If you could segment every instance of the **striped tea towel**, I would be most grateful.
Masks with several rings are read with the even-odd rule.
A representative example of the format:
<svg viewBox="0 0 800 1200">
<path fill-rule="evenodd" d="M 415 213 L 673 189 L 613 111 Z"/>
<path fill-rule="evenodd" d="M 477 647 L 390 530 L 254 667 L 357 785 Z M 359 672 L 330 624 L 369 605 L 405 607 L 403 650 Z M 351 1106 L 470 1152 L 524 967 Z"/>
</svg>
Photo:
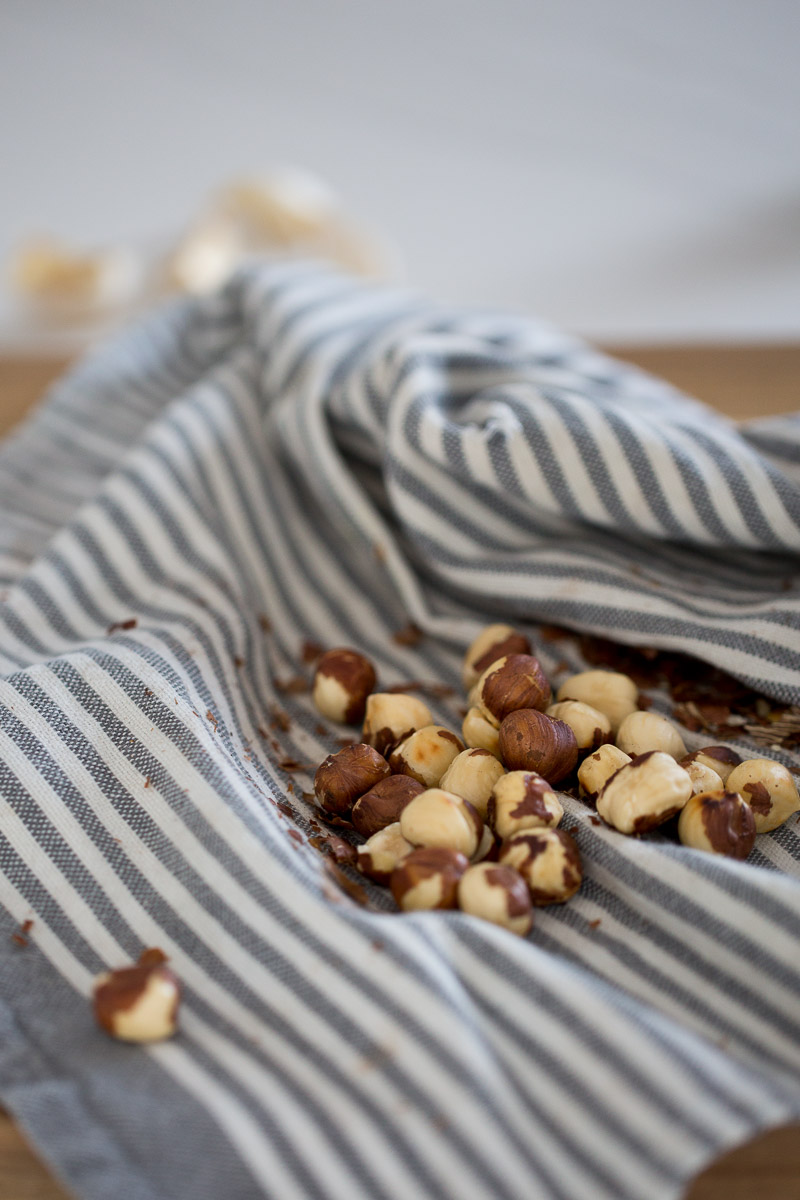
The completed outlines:
<svg viewBox="0 0 800 1200">
<path fill-rule="evenodd" d="M 0 452 L 2 539 L 0 879 L 0 1096 L 68 1187 L 86 1200 L 246 1200 L 255 1197 L 667 1200 L 720 1151 L 766 1127 L 800 1117 L 800 824 L 763 836 L 746 864 L 595 826 L 583 804 L 564 798 L 587 871 L 583 890 L 566 907 L 541 910 L 527 940 L 454 912 L 396 916 L 386 892 L 369 886 L 366 907 L 350 899 L 311 843 L 311 774 L 343 732 L 322 722 L 293 681 L 303 670 L 303 643 L 353 644 L 376 660 L 383 685 L 411 679 L 457 683 L 463 648 L 484 621 L 506 617 L 528 629 L 554 682 L 582 665 L 576 649 L 538 640 L 536 621 L 555 622 L 627 642 L 689 651 L 785 702 L 800 703 L 800 604 L 793 584 L 800 540 L 800 422 L 787 416 L 740 429 L 669 388 L 531 320 L 439 310 L 413 294 L 375 289 L 307 264 L 249 270 L 215 298 L 168 308 L 80 366 Z M 93 1025 L 88 999 L 96 973 L 131 961 L 148 945 L 164 949 L 186 988 L 179 1037 L 147 1049 L 113 1042 Z M 436 718 L 457 729 L 459 697 L 435 700 Z M 412 622 L 423 640 L 392 636 Z"/>
</svg>

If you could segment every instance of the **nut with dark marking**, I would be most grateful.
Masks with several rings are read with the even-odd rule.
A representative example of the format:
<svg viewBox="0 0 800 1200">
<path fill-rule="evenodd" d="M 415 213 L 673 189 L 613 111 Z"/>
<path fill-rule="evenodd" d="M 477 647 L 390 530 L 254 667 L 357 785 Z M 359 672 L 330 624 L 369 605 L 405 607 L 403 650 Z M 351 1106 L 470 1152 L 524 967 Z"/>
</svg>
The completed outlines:
<svg viewBox="0 0 800 1200">
<path fill-rule="evenodd" d="M 180 1000 L 180 984 L 173 972 L 166 966 L 167 958 L 158 948 L 144 951 L 136 965 L 112 971 L 99 977 L 94 984 L 93 1004 L 96 1021 L 110 1035 L 120 1040 L 142 1043 L 159 1041 L 174 1035 L 177 1027 L 177 1013 Z"/>
<path fill-rule="evenodd" d="M 578 756 L 578 748 L 574 733 L 567 724 L 534 709 L 522 709 L 510 713 L 503 721 L 500 728 L 500 750 L 502 760 L 508 770 L 523 770 L 532 771 L 542 776 L 553 784 L 567 777 L 576 767 Z"/>
<path fill-rule="evenodd" d="M 431 724 L 433 720 L 432 713 L 426 704 L 418 698 L 401 693 L 373 693 L 367 698 L 362 733 L 362 741 L 387 756 L 402 742 L 417 730 Z"/>
<path fill-rule="evenodd" d="M 399 822 L 394 822 L 371 836 L 365 843 L 357 848 L 357 869 L 376 882 L 386 886 L 389 882 L 393 871 L 415 847 L 402 836 Z"/>
<path fill-rule="evenodd" d="M 402 834 L 408 841 L 417 846 L 452 848 L 458 850 L 469 858 L 479 849 L 483 832 L 483 821 L 473 806 L 461 797 L 438 788 L 430 788 L 411 800 L 400 815 L 400 826 Z"/>
<path fill-rule="evenodd" d="M 725 785 L 732 770 L 741 763 L 741 756 L 730 748 L 726 746 L 708 746 L 695 751 L 681 759 L 681 765 L 685 767 L 690 761 L 706 766 L 715 771 Z"/>
<path fill-rule="evenodd" d="M 477 849 L 470 857 L 470 863 L 480 863 L 491 855 L 493 859 L 497 858 L 495 852 L 499 846 L 493 830 L 488 823 L 484 823 L 481 839 Z"/>
<path fill-rule="evenodd" d="M 496 783 L 504 774 L 504 766 L 488 751 L 481 748 L 472 748 L 463 751 L 455 757 L 441 778 L 439 785 L 443 789 L 454 793 L 469 801 L 481 815 L 485 819 L 489 798 Z"/>
<path fill-rule="evenodd" d="M 461 911 L 498 925 L 520 936 L 526 936 L 532 927 L 533 919 L 531 897 L 526 883 L 517 870 L 507 864 L 493 863 L 482 863 L 469 867 L 461 877 L 458 886 L 458 904 Z"/>
<path fill-rule="evenodd" d="M 652 751 L 632 758 L 630 762 L 622 766 L 604 785 L 597 798 L 597 812 L 607 824 L 623 833 L 630 834 L 647 832 L 681 811 L 692 794 L 692 783 L 686 771 L 666 752 Z"/>
<path fill-rule="evenodd" d="M 579 753 L 585 753 L 596 750 L 599 746 L 612 740 L 611 722 L 607 716 L 597 709 L 581 701 L 566 700 L 550 705 L 546 710 L 546 715 L 562 721 L 569 725 L 575 735 Z"/>
<path fill-rule="evenodd" d="M 581 794 L 590 803 L 595 803 L 600 790 L 611 776 L 622 766 L 630 761 L 630 756 L 611 743 L 606 743 L 582 761 L 577 773 Z"/>
<path fill-rule="evenodd" d="M 484 671 L 477 683 L 477 705 L 484 715 L 501 723 L 508 714 L 517 710 L 531 709 L 544 710 L 550 702 L 551 696 L 550 686 L 538 661 L 534 656 L 522 654 L 512 654 L 493 663 Z"/>
<path fill-rule="evenodd" d="M 499 738 L 499 727 L 497 723 L 483 714 L 479 708 L 473 706 L 467 711 L 462 724 L 462 736 L 467 747 L 486 749 L 498 759 L 500 755 Z"/>
<path fill-rule="evenodd" d="M 364 715 L 367 696 L 373 691 L 376 683 L 376 672 L 370 660 L 358 652 L 347 648 L 339 648 L 328 651 L 319 659 L 314 676 L 312 699 L 318 711 L 325 717 L 333 721 L 349 724 L 355 724 L 361 721 Z"/>
<path fill-rule="evenodd" d="M 570 676 L 560 686 L 557 693 L 557 701 L 573 700 L 585 703 L 605 714 L 610 722 L 612 731 L 615 735 L 623 720 L 638 709 L 638 688 L 634 681 L 628 676 L 618 672 L 597 669 L 593 669 Z"/>
<path fill-rule="evenodd" d="M 682 736 L 676 726 L 668 719 L 656 713 L 645 711 L 637 711 L 627 716 L 618 729 L 616 741 L 617 746 L 632 757 L 638 756 L 652 751 L 659 751 L 670 755 L 677 760 L 684 758 L 687 752 Z"/>
<path fill-rule="evenodd" d="M 563 817 L 562 805 L 549 783 L 535 772 L 513 771 L 500 778 L 495 786 L 488 805 L 487 820 L 500 838 L 506 839 L 526 829 L 556 827 Z"/>
<path fill-rule="evenodd" d="M 757 833 L 768 832 L 778 827 L 791 815 L 800 809 L 800 798 L 794 779 L 786 767 L 776 761 L 767 759 L 751 759 L 743 762 L 731 771 L 725 785 L 728 790 L 738 792 L 749 805 L 753 811 Z"/>
<path fill-rule="evenodd" d="M 357 799 L 390 774 L 389 764 L 376 750 L 364 743 L 345 747 L 337 753 L 329 756 L 321 763 L 315 774 L 314 791 L 316 802 L 323 811 L 342 818 L 349 818 L 353 806 Z"/>
<path fill-rule="evenodd" d="M 391 878 L 391 891 L 396 902 L 403 911 L 442 909 L 456 908 L 459 880 L 470 864 L 464 854 L 452 848 L 438 847 L 426 847 L 412 851 L 393 872 Z"/>
<path fill-rule="evenodd" d="M 408 775 L 422 783 L 428 788 L 438 786 L 442 776 L 456 757 L 464 750 L 464 745 L 454 733 L 442 726 L 431 724 L 418 730 L 398 746 L 392 753 L 389 760 L 392 772 Z"/>
<path fill-rule="evenodd" d="M 685 769 L 692 782 L 694 795 L 724 789 L 725 785 L 720 775 L 704 762 L 696 759 L 691 755 L 687 755 L 680 761 L 680 765 Z"/>
<path fill-rule="evenodd" d="M 499 659 L 514 654 L 530 655 L 531 647 L 527 637 L 507 624 L 493 624 L 486 627 L 479 633 L 466 652 L 463 665 L 462 679 L 464 690 L 469 691 L 475 684 L 483 672 Z"/>
<path fill-rule="evenodd" d="M 738 859 L 746 859 L 755 844 L 756 826 L 753 811 L 738 793 L 723 789 L 694 794 L 682 810 L 678 822 L 678 834 L 681 842 L 686 846 Z"/>
<path fill-rule="evenodd" d="M 391 775 L 382 779 L 356 801 L 353 807 L 351 817 L 352 825 L 361 836 L 368 838 L 382 829 L 398 820 L 403 809 L 412 798 L 424 790 L 424 785 L 408 776 L 400 775 Z"/>
<path fill-rule="evenodd" d="M 515 868 L 526 881 L 534 907 L 565 902 L 577 892 L 582 882 L 583 872 L 580 854 L 573 838 L 562 829 L 543 829 L 525 831 L 515 835 L 503 844 L 498 858 L 501 863 Z"/>
</svg>

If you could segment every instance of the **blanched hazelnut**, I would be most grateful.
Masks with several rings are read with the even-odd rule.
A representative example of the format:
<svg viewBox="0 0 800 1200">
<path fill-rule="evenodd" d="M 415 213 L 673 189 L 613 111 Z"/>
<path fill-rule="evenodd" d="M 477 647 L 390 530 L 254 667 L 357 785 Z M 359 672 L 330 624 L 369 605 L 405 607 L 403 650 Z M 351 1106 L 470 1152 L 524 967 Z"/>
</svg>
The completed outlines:
<svg viewBox="0 0 800 1200">
<path fill-rule="evenodd" d="M 372 692 L 376 683 L 376 674 L 373 664 L 363 655 L 351 649 L 340 648 L 328 651 L 319 659 L 314 678 L 312 697 L 316 707 L 323 716 L 333 721 L 350 724 L 360 723 L 364 715 L 367 696 Z"/>
<path fill-rule="evenodd" d="M 400 775 L 390 775 L 379 782 L 357 800 L 353 807 L 351 818 L 352 825 L 361 836 L 368 838 L 380 830 L 397 821 L 403 809 L 412 798 L 424 790 L 424 785 L 408 776 Z"/>
<path fill-rule="evenodd" d="M 469 691 L 476 683 L 483 672 L 498 659 L 514 654 L 530 655 L 531 648 L 528 638 L 508 624 L 493 624 L 486 627 L 479 633 L 466 652 L 463 665 L 462 679 L 464 690 Z"/>
<path fill-rule="evenodd" d="M 442 776 L 458 754 L 464 750 L 463 744 L 454 733 L 444 727 L 432 724 L 418 730 L 399 745 L 392 753 L 389 760 L 392 772 L 408 775 L 422 783 L 429 788 L 438 786 Z"/>
<path fill-rule="evenodd" d="M 739 859 L 746 858 L 755 844 L 756 826 L 753 812 L 739 794 L 723 789 L 694 794 L 682 809 L 678 822 L 678 832 L 681 843 L 690 847 Z"/>
<path fill-rule="evenodd" d="M 616 742 L 618 747 L 633 757 L 653 751 L 663 752 L 678 760 L 684 758 L 687 752 L 680 732 L 670 720 L 658 714 L 646 711 L 638 711 L 627 716 L 620 726 L 617 735 Z"/>
<path fill-rule="evenodd" d="M 712 792 L 724 788 L 724 784 L 719 774 L 705 763 L 695 760 L 691 754 L 680 761 L 680 765 L 685 769 L 692 782 L 693 794 L 697 795 L 706 792 Z"/>
<path fill-rule="evenodd" d="M 466 714 L 462 726 L 462 736 L 467 747 L 487 749 L 492 755 L 499 758 L 500 753 L 499 744 L 499 727 L 476 707 L 471 707 Z"/>
<path fill-rule="evenodd" d="M 638 688 L 633 680 L 622 673 L 598 669 L 594 669 L 572 675 L 562 683 L 557 692 L 557 701 L 564 701 L 569 699 L 583 702 L 605 714 L 611 723 L 612 732 L 616 733 L 623 720 L 638 708 Z"/>
<path fill-rule="evenodd" d="M 495 786 L 488 805 L 487 820 L 501 839 L 508 839 L 516 833 L 531 828 L 556 827 L 563 817 L 563 808 L 558 798 L 548 782 L 535 772 L 513 771 L 500 778 Z"/>
<path fill-rule="evenodd" d="M 768 832 L 778 827 L 793 813 L 800 810 L 800 797 L 792 775 L 782 764 L 770 759 L 751 759 L 743 762 L 729 774 L 726 784 L 728 790 L 738 792 L 749 805 L 753 811 L 757 833 Z"/>
<path fill-rule="evenodd" d="M 520 936 L 526 936 L 532 926 L 533 920 L 531 900 L 527 885 L 521 875 L 512 867 L 498 863 L 482 863 L 468 867 L 461 877 L 458 886 L 458 904 L 461 911 L 498 925 Z"/>
<path fill-rule="evenodd" d="M 687 773 L 668 753 L 652 751 L 635 757 L 627 764 L 622 766 L 604 785 L 597 798 L 597 812 L 607 824 L 620 831 L 628 834 L 645 832 L 654 828 L 680 811 L 692 794 L 692 783 Z"/>
<path fill-rule="evenodd" d="M 417 846 L 442 847 L 458 850 L 468 858 L 475 854 L 480 844 L 483 831 L 482 819 L 472 805 L 461 797 L 438 788 L 431 788 L 414 797 L 403 810 L 400 817 L 401 832 L 408 841 Z"/>
<path fill-rule="evenodd" d="M 724 785 L 733 769 L 740 764 L 742 760 L 739 754 L 726 746 L 707 746 L 685 756 L 680 762 L 685 768 L 690 761 L 708 767 L 717 773 Z"/>
<path fill-rule="evenodd" d="M 315 774 L 314 787 L 316 802 L 324 811 L 343 818 L 349 817 L 353 805 L 357 799 L 390 774 L 389 764 L 378 752 L 368 745 L 359 744 L 345 747 L 337 753 L 329 756 L 321 763 Z"/>
<path fill-rule="evenodd" d="M 470 856 L 470 863 L 476 863 L 481 862 L 489 856 L 494 850 L 497 845 L 497 840 L 493 830 L 488 823 L 484 823 L 481 839 L 477 849 L 474 854 Z"/>
<path fill-rule="evenodd" d="M 394 822 L 371 836 L 365 843 L 357 848 L 357 869 L 379 884 L 387 885 L 394 870 L 414 848 L 402 835 L 399 822 Z"/>
<path fill-rule="evenodd" d="M 478 707 L 487 717 L 500 722 L 511 712 L 522 709 L 544 710 L 550 702 L 551 694 L 550 686 L 537 659 L 531 655 L 513 654 L 497 660 L 485 670 L 477 683 Z"/>
<path fill-rule="evenodd" d="M 418 729 L 432 724 L 433 717 L 427 705 L 415 697 L 399 693 L 374 693 L 367 697 L 362 735 L 363 742 L 373 747 L 386 756 L 398 745 Z"/>
<path fill-rule="evenodd" d="M 605 743 L 581 763 L 577 773 L 581 793 L 590 803 L 594 803 L 600 790 L 610 777 L 622 766 L 630 761 L 630 756 L 611 743 Z"/>
<path fill-rule="evenodd" d="M 502 761 L 509 770 L 527 770 L 540 774 L 551 783 L 559 782 L 574 770 L 578 757 L 578 748 L 574 733 L 567 724 L 534 709 L 523 709 L 512 712 L 503 721 L 500 728 L 500 749 Z"/>
<path fill-rule="evenodd" d="M 582 882 L 583 872 L 579 851 L 574 839 L 562 829 L 540 829 L 518 833 L 505 842 L 500 852 L 499 861 L 516 869 L 526 881 L 534 907 L 565 902 L 577 892 Z"/>
<path fill-rule="evenodd" d="M 575 735 L 579 752 L 593 751 L 603 744 L 611 740 L 611 723 L 606 715 L 584 702 L 568 700 L 551 705 L 546 710 L 546 715 L 562 721 L 569 725 Z"/>
<path fill-rule="evenodd" d="M 442 909 L 456 908 L 458 883 L 469 864 L 464 854 L 454 849 L 442 847 L 426 847 L 412 851 L 394 871 L 391 878 L 391 891 L 396 902 L 403 911 Z"/>
<path fill-rule="evenodd" d="M 177 1027 L 177 1014 L 180 998 L 180 985 L 174 973 L 166 966 L 167 958 L 160 949 L 145 950 L 136 965 L 112 971 L 99 977 L 94 986 L 93 1004 L 96 1021 L 107 1033 L 120 1040 L 143 1043 L 159 1041 L 174 1035 Z"/>
<path fill-rule="evenodd" d="M 480 748 L 466 749 L 456 756 L 441 778 L 439 785 L 443 789 L 454 793 L 469 801 L 481 815 L 485 819 L 488 800 L 493 788 L 504 772 L 502 764 L 487 750 Z"/>
</svg>

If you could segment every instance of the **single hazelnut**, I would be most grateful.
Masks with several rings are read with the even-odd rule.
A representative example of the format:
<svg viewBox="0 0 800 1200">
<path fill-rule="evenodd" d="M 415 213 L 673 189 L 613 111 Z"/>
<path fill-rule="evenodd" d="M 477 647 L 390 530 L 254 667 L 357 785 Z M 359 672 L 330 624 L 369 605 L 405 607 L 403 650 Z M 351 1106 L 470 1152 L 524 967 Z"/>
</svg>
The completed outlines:
<svg viewBox="0 0 800 1200">
<path fill-rule="evenodd" d="M 479 849 L 483 831 L 483 821 L 473 806 L 461 797 L 438 788 L 430 788 L 411 800 L 400 815 L 400 826 L 403 836 L 415 846 L 444 847 L 458 850 L 469 858 Z"/>
<path fill-rule="evenodd" d="M 577 775 L 581 793 L 589 803 L 595 803 L 598 793 L 610 777 L 622 766 L 630 761 L 630 756 L 611 743 L 605 743 L 583 761 L 578 769 Z"/>
<path fill-rule="evenodd" d="M 470 857 L 470 863 L 476 863 L 481 862 L 491 855 L 497 857 L 493 853 L 497 847 L 497 840 L 493 830 L 488 823 L 484 823 L 481 839 L 477 849 Z"/>
<path fill-rule="evenodd" d="M 468 867 L 460 879 L 458 885 L 458 906 L 463 912 L 498 925 L 520 936 L 526 936 L 532 927 L 533 919 L 531 899 L 526 882 L 515 868 L 499 863 L 482 863 Z"/>
<path fill-rule="evenodd" d="M 686 846 L 739 859 L 746 859 L 755 844 L 756 826 L 753 812 L 740 795 L 724 788 L 698 793 L 692 796 L 681 811 L 678 823 L 678 834 L 681 842 Z"/>
<path fill-rule="evenodd" d="M 511 712 L 524 709 L 544 710 L 550 702 L 551 694 L 550 686 L 537 659 L 531 655 L 513 654 L 497 660 L 485 670 L 477 683 L 478 707 L 484 715 L 500 722 Z"/>
<path fill-rule="evenodd" d="M 575 735 L 579 752 L 589 752 L 612 740 L 611 723 L 606 715 L 584 702 L 568 700 L 552 704 L 545 710 L 547 715 L 564 722 L 569 725 Z"/>
<path fill-rule="evenodd" d="M 384 758 L 370 746 L 361 744 L 345 747 L 337 753 L 329 756 L 321 763 L 315 774 L 314 787 L 316 802 L 325 812 L 344 818 L 349 818 L 352 807 L 356 800 L 382 779 L 390 774 L 390 767 Z"/>
<path fill-rule="evenodd" d="M 94 1013 L 97 1023 L 110 1035 L 120 1040 L 143 1043 L 159 1041 L 174 1035 L 177 1027 L 177 1014 L 180 998 L 180 984 L 173 972 L 166 965 L 167 959 L 163 952 L 155 948 L 144 951 L 136 965 L 115 970 L 101 976 L 95 981 L 93 999 Z"/>
<path fill-rule="evenodd" d="M 363 655 L 351 649 L 340 648 L 328 651 L 320 658 L 315 672 L 312 695 L 315 706 L 323 716 L 333 721 L 350 724 L 355 724 L 361 721 L 364 715 L 367 696 L 373 691 L 376 683 L 376 674 L 373 664 Z"/>
<path fill-rule="evenodd" d="M 708 746 L 695 751 L 685 756 L 681 761 L 681 765 L 686 766 L 688 762 L 692 761 L 708 767 L 717 773 L 724 785 L 733 769 L 741 763 L 741 756 L 727 746 Z"/>
<path fill-rule="evenodd" d="M 550 829 L 529 830 L 516 834 L 502 845 L 499 857 L 501 863 L 515 868 L 526 881 L 534 907 L 564 902 L 573 896 L 580 888 L 583 876 L 582 864 L 578 848 L 573 838 L 562 829 Z"/>
<path fill-rule="evenodd" d="M 720 775 L 713 769 L 705 763 L 697 760 L 691 755 L 687 755 L 679 763 L 691 778 L 694 795 L 724 789 L 724 783 Z"/>
<path fill-rule="evenodd" d="M 548 782 L 537 773 L 518 770 L 506 774 L 496 783 L 488 804 L 487 820 L 500 838 L 506 839 L 525 829 L 558 826 L 563 816 L 563 808 L 555 793 Z"/>
<path fill-rule="evenodd" d="M 666 753 L 679 760 L 686 756 L 687 751 L 679 730 L 670 720 L 653 712 L 637 711 L 627 716 L 618 729 L 616 741 L 617 746 L 632 757 L 654 751 Z"/>
<path fill-rule="evenodd" d="M 725 785 L 728 790 L 738 792 L 750 806 L 754 815 L 757 834 L 768 832 L 778 827 L 793 813 L 800 809 L 800 797 L 792 775 L 782 764 L 770 759 L 751 759 L 743 762 L 731 771 Z"/>
<path fill-rule="evenodd" d="M 595 669 L 572 675 L 563 682 L 557 691 L 557 701 L 564 701 L 569 699 L 585 703 L 605 714 L 611 723 L 611 731 L 615 734 L 626 717 L 638 709 L 638 688 L 634 681 L 628 676 L 618 672 Z"/>
<path fill-rule="evenodd" d="M 425 847 L 412 851 L 393 872 L 391 878 L 391 891 L 396 903 L 404 911 L 440 909 L 451 909 L 456 907 L 459 880 L 470 864 L 464 854 L 454 849 L 442 847 Z"/>
<path fill-rule="evenodd" d="M 481 815 L 485 819 L 488 800 L 493 788 L 505 771 L 501 763 L 487 750 L 480 748 L 471 748 L 463 751 L 455 757 L 440 779 L 439 786 L 443 789 L 454 793 L 469 801 Z"/>
<path fill-rule="evenodd" d="M 574 733 L 567 723 L 550 717 L 534 709 L 522 709 L 510 713 L 503 721 L 500 728 L 500 745 L 501 759 L 508 770 L 525 770 L 538 773 L 551 783 L 559 782 L 571 773 L 577 764 L 578 748 Z"/>
<path fill-rule="evenodd" d="M 457 755 L 464 750 L 463 744 L 456 735 L 444 727 L 432 724 L 418 730 L 399 745 L 392 753 L 389 760 L 392 772 L 408 775 L 422 783 L 428 788 L 438 786 L 442 776 Z"/>
<path fill-rule="evenodd" d="M 484 628 L 473 641 L 465 654 L 462 677 L 464 690 L 469 691 L 475 684 L 483 672 L 500 658 L 515 654 L 529 655 L 531 651 L 530 643 L 527 637 L 507 624 L 493 624 Z"/>
<path fill-rule="evenodd" d="M 399 820 L 375 833 L 362 845 L 358 847 L 356 864 L 359 871 L 379 884 L 388 885 L 393 871 L 415 847 L 402 836 Z"/>
<path fill-rule="evenodd" d="M 485 749 L 498 758 L 500 754 L 499 743 L 499 726 L 494 723 L 494 719 L 489 719 L 476 707 L 470 707 L 465 716 L 462 725 L 462 736 L 467 747 Z"/>
<path fill-rule="evenodd" d="M 687 773 L 670 754 L 658 751 L 651 751 L 632 758 L 630 762 L 622 766 L 604 785 L 597 797 L 597 812 L 607 824 L 626 834 L 645 832 L 654 828 L 680 811 L 692 794 L 692 783 Z"/>
<path fill-rule="evenodd" d="M 427 705 L 415 697 L 400 693 L 374 693 L 367 697 L 362 735 L 362 741 L 386 756 L 415 731 L 433 723 L 433 716 Z"/>
<path fill-rule="evenodd" d="M 387 826 L 399 820 L 400 813 L 409 801 L 424 790 L 424 785 L 408 776 L 402 775 L 390 775 L 382 779 L 356 801 L 352 809 L 351 820 L 353 827 L 361 836 L 368 838 Z"/>
</svg>

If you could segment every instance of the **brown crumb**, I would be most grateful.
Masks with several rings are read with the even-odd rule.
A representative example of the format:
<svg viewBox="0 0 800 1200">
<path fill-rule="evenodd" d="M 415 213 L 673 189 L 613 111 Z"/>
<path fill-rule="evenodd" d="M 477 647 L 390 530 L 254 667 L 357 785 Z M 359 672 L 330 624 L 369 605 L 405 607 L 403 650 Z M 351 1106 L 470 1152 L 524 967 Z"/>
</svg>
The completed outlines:
<svg viewBox="0 0 800 1200">
<path fill-rule="evenodd" d="M 317 661 L 325 651 L 323 646 L 318 642 L 311 640 L 305 640 L 301 651 L 302 659 L 305 664 L 310 665 Z"/>
<path fill-rule="evenodd" d="M 376 559 L 379 563 L 384 564 L 387 559 L 387 553 L 386 549 L 382 543 L 373 543 L 373 552 Z"/>
<path fill-rule="evenodd" d="M 418 645 L 423 638 L 424 634 L 415 624 L 409 623 L 406 627 L 397 631 L 392 635 L 391 639 L 396 645 L 412 647 Z"/>
<path fill-rule="evenodd" d="M 235 655 L 233 660 L 236 667 L 240 669 L 245 666 L 245 659 L 239 655 Z"/>
<path fill-rule="evenodd" d="M 336 863 L 353 865 L 356 861 L 357 857 L 356 847 L 331 832 L 319 834 L 309 839 L 311 845 L 321 853 L 329 855 Z"/>
<path fill-rule="evenodd" d="M 368 903 L 368 895 L 364 887 L 356 881 L 349 878 L 341 868 L 329 859 L 325 858 L 324 867 L 329 877 L 358 904 L 365 907 Z"/>
<path fill-rule="evenodd" d="M 299 844 L 304 844 L 305 840 L 302 834 L 296 829 L 293 828 L 288 830 L 288 836 L 295 842 Z"/>
<path fill-rule="evenodd" d="M 29 944 L 28 939 L 19 933 L 12 933 L 10 936 L 10 940 L 16 945 L 21 948 L 26 948 Z"/>
<path fill-rule="evenodd" d="M 599 826 L 602 824 L 601 820 L 597 816 L 591 815 L 589 819 L 591 824 L 594 826 Z"/>
<path fill-rule="evenodd" d="M 292 725 L 291 720 L 287 713 L 277 705 L 272 705 L 269 710 L 270 714 L 270 725 L 272 729 L 277 729 L 284 732 L 290 731 Z M 262 736 L 270 737 L 270 734 L 262 734 Z M 262 732 L 260 726 L 258 732 Z"/>
<path fill-rule="evenodd" d="M 149 788 L 151 783 L 151 779 L 148 775 L 145 780 L 143 785 L 145 789 Z"/>
<path fill-rule="evenodd" d="M 21 929 L 22 933 L 25 934 L 29 933 L 32 929 L 34 925 L 34 922 L 32 918 L 27 918 L 22 922 Z"/>
<path fill-rule="evenodd" d="M 374 939 L 371 943 L 371 948 L 377 952 L 383 951 L 385 948 L 385 942 L 380 939 Z"/>
<path fill-rule="evenodd" d="M 294 809 L 287 803 L 283 801 L 275 801 L 275 807 L 279 809 L 283 814 L 294 819 L 295 814 Z"/>
<path fill-rule="evenodd" d="M 327 735 L 328 731 L 326 727 L 320 723 L 317 723 L 314 727 L 314 731 L 317 736 L 322 737 Z"/>
<path fill-rule="evenodd" d="M 206 718 L 213 726 L 215 734 L 218 730 L 218 719 L 213 713 L 210 709 L 207 709 Z"/>
<path fill-rule="evenodd" d="M 272 633 L 272 624 L 268 617 L 261 612 L 258 616 L 258 622 L 262 631 L 267 634 Z"/>
<path fill-rule="evenodd" d="M 129 619 L 117 622 L 115 622 L 108 626 L 107 633 L 110 635 L 118 631 L 128 631 L 137 627 L 138 622 L 137 618 L 129 618 Z"/>
<path fill-rule="evenodd" d="M 152 689 L 146 688 L 145 687 L 144 694 L 146 696 L 152 696 L 154 693 Z"/>
<path fill-rule="evenodd" d="M 588 922 L 589 927 L 592 929 L 597 929 L 601 924 L 601 919 L 597 918 Z"/>
</svg>

